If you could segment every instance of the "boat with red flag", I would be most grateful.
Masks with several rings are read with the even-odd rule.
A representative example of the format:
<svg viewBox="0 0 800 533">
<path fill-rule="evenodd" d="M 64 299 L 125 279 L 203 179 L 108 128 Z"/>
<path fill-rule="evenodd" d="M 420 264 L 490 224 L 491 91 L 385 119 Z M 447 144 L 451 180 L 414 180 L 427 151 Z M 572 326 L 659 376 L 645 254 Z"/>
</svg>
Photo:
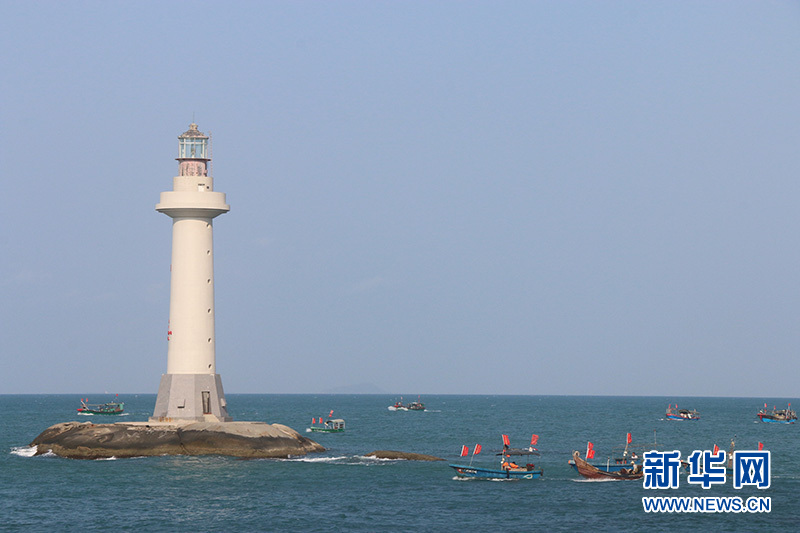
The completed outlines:
<svg viewBox="0 0 800 533">
<path fill-rule="evenodd" d="M 317 417 L 312 418 L 312 424 L 307 430 L 311 432 L 334 433 L 341 433 L 345 431 L 345 421 L 342 419 L 333 419 L 333 410 L 331 410 L 326 420 L 324 417 L 315 418 Z"/>
<path fill-rule="evenodd" d="M 774 406 L 772 410 L 767 410 L 767 404 L 765 403 L 763 408 L 756 414 L 762 422 L 771 423 L 794 424 L 798 419 L 795 411 L 791 409 L 791 403 L 789 403 L 787 409 L 778 409 Z"/>
<path fill-rule="evenodd" d="M 628 433 L 626 437 L 626 442 L 625 446 L 615 447 L 605 461 L 599 461 L 595 460 L 595 451 L 593 442 L 588 442 L 584 461 L 600 471 L 607 472 L 618 472 L 624 469 L 629 471 L 633 466 L 641 464 L 642 456 L 645 451 L 658 449 L 654 433 L 654 442 L 651 444 L 632 444 L 632 434 Z M 567 463 L 575 470 L 580 473 L 578 465 L 574 458 Z"/>
<path fill-rule="evenodd" d="M 579 451 L 573 451 L 573 460 L 569 462 L 574 465 L 579 474 L 585 478 L 589 479 L 606 480 L 634 480 L 641 479 L 644 474 L 642 464 L 632 464 L 614 471 L 609 471 L 600 469 L 580 457 Z"/>
<path fill-rule="evenodd" d="M 695 421 L 700 420 L 700 415 L 697 410 L 679 409 L 676 403 L 674 407 L 670 403 L 665 415 L 667 420 L 676 420 L 680 421 L 687 420 Z"/>
<path fill-rule="evenodd" d="M 425 405 L 418 395 L 418 399 L 409 403 L 404 405 L 402 397 L 393 404 L 388 407 L 388 410 L 393 411 L 425 411 L 426 409 Z"/>
<path fill-rule="evenodd" d="M 92 404 L 88 403 L 88 399 L 81 398 L 81 407 L 77 408 L 77 411 L 82 414 L 116 415 L 122 414 L 124 411 L 124 402 L 113 401 L 100 404 Z"/>
<path fill-rule="evenodd" d="M 473 466 L 473 460 L 475 455 L 479 454 L 482 448 L 480 444 L 476 444 L 469 465 L 459 464 L 450 464 L 449 466 L 454 469 L 458 478 L 469 478 L 499 480 L 508 480 L 515 479 L 524 480 L 537 479 L 543 475 L 543 470 L 536 467 L 533 462 L 528 462 L 532 456 L 540 456 L 539 451 L 534 447 L 538 440 L 538 435 L 532 435 L 531 444 L 528 448 L 511 448 L 508 435 L 503 434 L 503 450 L 495 454 L 501 457 L 500 468 Z M 470 454 L 468 446 L 463 445 L 461 453 L 462 458 Z M 523 457 L 525 462 L 524 466 L 516 462 L 523 463 Z"/>
</svg>

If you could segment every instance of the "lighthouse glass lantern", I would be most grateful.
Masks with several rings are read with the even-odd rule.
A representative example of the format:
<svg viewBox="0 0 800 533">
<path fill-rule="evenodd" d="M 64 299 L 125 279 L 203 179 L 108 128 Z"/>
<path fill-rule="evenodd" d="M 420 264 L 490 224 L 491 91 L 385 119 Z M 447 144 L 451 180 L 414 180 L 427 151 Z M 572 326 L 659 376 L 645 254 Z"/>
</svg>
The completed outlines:
<svg viewBox="0 0 800 533">
<path fill-rule="evenodd" d="M 178 158 L 180 171 L 178 175 L 185 176 L 207 176 L 208 149 L 209 137 L 198 130 L 198 125 L 193 122 L 188 130 L 178 137 L 179 141 L 179 156 Z"/>
</svg>

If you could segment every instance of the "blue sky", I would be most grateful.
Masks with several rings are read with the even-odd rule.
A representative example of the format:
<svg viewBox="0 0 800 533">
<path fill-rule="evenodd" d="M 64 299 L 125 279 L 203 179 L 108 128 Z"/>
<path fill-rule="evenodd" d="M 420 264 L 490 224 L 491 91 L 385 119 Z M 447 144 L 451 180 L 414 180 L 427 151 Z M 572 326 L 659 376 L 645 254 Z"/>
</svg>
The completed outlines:
<svg viewBox="0 0 800 533">
<path fill-rule="evenodd" d="M 227 393 L 306 393 L 351 390 L 397 394 L 467 393 L 797 397 L 795 369 L 800 341 L 800 253 L 798 247 L 800 180 L 800 5 L 796 2 L 37 2 L 1 1 L 0 40 L 4 51 L 0 73 L 0 174 L 4 194 L 0 294 L 0 393 L 155 393 L 166 363 L 171 223 L 153 207 L 177 173 L 177 137 L 193 119 L 213 138 L 214 189 L 226 193 L 231 212 L 215 220 L 217 363 Z"/>
</svg>

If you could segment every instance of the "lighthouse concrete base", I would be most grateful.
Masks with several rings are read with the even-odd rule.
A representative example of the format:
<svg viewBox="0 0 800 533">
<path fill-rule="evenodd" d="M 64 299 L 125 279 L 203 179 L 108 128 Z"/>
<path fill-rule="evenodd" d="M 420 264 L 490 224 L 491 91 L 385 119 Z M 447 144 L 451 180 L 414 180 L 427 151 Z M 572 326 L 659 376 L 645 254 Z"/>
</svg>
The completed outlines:
<svg viewBox="0 0 800 533">
<path fill-rule="evenodd" d="M 233 420 L 228 414 L 220 374 L 163 374 L 160 383 L 154 412 L 149 422 L 206 421 L 204 422 L 229 422 Z"/>
</svg>

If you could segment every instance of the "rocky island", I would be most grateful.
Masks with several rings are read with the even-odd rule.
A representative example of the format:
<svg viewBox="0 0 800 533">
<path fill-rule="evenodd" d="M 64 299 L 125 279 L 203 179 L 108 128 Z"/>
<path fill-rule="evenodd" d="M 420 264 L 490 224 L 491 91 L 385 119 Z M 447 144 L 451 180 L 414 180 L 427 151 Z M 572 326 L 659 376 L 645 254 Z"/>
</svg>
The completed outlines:
<svg viewBox="0 0 800 533">
<path fill-rule="evenodd" d="M 37 447 L 36 456 L 50 452 L 61 457 L 79 459 L 121 458 L 168 455 L 221 455 L 245 458 L 285 458 L 291 456 L 302 456 L 308 453 L 325 451 L 324 447 L 284 425 L 242 421 L 244 422 L 193 422 L 181 423 L 149 422 L 127 422 L 107 424 L 95 424 L 88 422 L 67 422 L 54 425 L 44 431 L 30 443 Z"/>
</svg>

